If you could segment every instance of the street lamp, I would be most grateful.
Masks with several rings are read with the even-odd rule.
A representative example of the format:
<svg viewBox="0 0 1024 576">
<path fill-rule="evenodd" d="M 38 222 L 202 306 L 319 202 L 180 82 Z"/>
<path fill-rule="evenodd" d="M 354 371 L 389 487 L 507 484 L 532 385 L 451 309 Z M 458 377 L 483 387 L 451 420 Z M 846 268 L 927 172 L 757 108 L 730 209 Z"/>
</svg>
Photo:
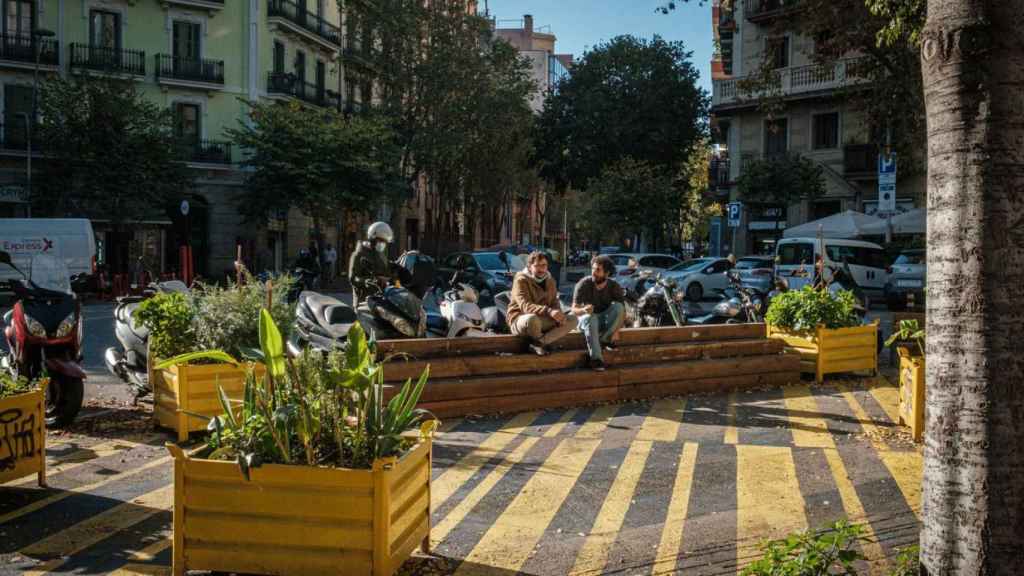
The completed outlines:
<svg viewBox="0 0 1024 576">
<path fill-rule="evenodd" d="M 37 28 L 32 31 L 32 46 L 34 54 L 33 87 L 32 96 L 31 119 L 26 121 L 27 142 L 26 145 L 27 178 L 26 183 L 29 202 L 28 215 L 31 216 L 32 186 L 32 125 L 38 116 L 37 105 L 38 79 L 41 50 L 41 39 L 46 38 L 53 37 L 57 34 L 51 30 L 41 28 Z"/>
</svg>

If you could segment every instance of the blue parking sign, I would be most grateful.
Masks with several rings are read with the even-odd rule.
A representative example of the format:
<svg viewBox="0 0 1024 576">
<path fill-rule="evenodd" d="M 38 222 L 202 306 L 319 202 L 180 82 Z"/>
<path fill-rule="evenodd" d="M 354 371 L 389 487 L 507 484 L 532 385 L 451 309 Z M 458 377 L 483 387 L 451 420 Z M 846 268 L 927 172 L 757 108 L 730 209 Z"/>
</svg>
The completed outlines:
<svg viewBox="0 0 1024 576">
<path fill-rule="evenodd" d="M 734 202 L 727 205 L 728 223 L 729 227 L 736 227 L 740 226 L 741 215 L 742 211 L 742 204 L 738 202 Z"/>
<path fill-rule="evenodd" d="M 895 174 L 897 170 L 897 158 L 895 153 L 891 153 L 889 154 L 879 154 L 878 159 L 878 174 Z"/>
</svg>

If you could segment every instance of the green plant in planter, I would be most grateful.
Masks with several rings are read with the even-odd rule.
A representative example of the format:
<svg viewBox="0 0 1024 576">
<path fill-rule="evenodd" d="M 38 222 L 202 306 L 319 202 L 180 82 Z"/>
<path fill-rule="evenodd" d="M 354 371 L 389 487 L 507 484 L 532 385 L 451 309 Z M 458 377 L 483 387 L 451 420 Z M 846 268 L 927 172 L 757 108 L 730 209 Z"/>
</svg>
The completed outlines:
<svg viewBox="0 0 1024 576">
<path fill-rule="evenodd" d="M 261 310 L 266 306 L 268 286 L 244 272 L 247 280 L 242 284 L 230 284 L 225 288 L 212 285 L 201 285 L 197 293 L 194 331 L 198 348 L 205 350 L 221 350 L 236 358 L 251 357 L 251 351 L 259 347 L 259 326 Z M 288 278 L 274 280 L 272 287 L 270 314 L 277 326 L 290 327 L 294 319 L 294 306 L 287 303 L 286 297 L 292 281 Z"/>
<path fill-rule="evenodd" d="M 833 574 L 856 575 L 855 563 L 865 558 L 855 547 L 863 538 L 864 528 L 860 525 L 850 524 L 844 521 L 838 521 L 827 530 L 818 533 L 806 532 L 791 534 L 784 539 L 767 542 L 762 547 L 765 556 L 748 566 L 742 571 L 742 576 L 825 576 Z"/>
<path fill-rule="evenodd" d="M 196 340 L 193 325 L 195 310 L 192 299 L 187 295 L 180 293 L 159 293 L 139 304 L 132 316 L 150 331 L 148 340 L 150 351 L 154 358 L 169 358 L 196 349 Z"/>
<path fill-rule="evenodd" d="M 13 377 L 8 371 L 0 371 L 0 398 L 12 396 L 29 392 L 35 389 L 38 382 L 34 381 L 30 381 L 24 376 Z"/>
<path fill-rule="evenodd" d="M 913 340 L 917 345 L 922 357 L 925 356 L 925 330 L 920 327 L 918 320 L 914 319 L 909 319 L 905 320 L 901 320 L 897 331 L 892 334 L 885 344 L 890 347 L 897 342 L 903 342 Z"/>
<path fill-rule="evenodd" d="M 800 332 L 813 330 L 820 325 L 833 329 L 860 325 L 860 318 L 856 311 L 857 299 L 851 291 L 842 290 L 835 294 L 823 289 L 817 289 L 806 285 L 803 289 L 784 292 L 774 297 L 765 318 L 768 323 L 774 326 Z"/>
</svg>

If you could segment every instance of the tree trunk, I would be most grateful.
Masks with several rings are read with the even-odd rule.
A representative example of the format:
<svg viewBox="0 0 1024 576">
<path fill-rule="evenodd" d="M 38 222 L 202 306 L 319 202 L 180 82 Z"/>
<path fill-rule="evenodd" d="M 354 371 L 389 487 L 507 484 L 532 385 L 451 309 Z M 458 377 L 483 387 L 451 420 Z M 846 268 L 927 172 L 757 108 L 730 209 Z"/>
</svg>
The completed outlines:
<svg viewBox="0 0 1024 576">
<path fill-rule="evenodd" d="M 990 575 L 1019 573 L 1024 555 L 1021 539 L 1024 531 L 1024 357 L 1015 338 L 1024 333 L 1024 208 L 1024 86 L 1024 0 L 929 0 L 922 50 L 928 137 L 928 250 L 927 395 L 921 547 L 922 575 Z"/>
</svg>

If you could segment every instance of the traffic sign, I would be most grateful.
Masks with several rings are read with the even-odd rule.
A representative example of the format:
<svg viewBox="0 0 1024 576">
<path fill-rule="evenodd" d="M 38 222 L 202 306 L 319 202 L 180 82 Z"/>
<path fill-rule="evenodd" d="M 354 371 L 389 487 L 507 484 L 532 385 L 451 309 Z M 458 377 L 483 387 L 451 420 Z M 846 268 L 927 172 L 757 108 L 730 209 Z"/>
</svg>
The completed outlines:
<svg viewBox="0 0 1024 576">
<path fill-rule="evenodd" d="M 896 191 L 897 161 L 895 152 L 888 154 L 880 154 L 878 158 L 878 185 L 879 195 L 878 214 L 885 215 L 895 212 L 896 208 Z"/>
<path fill-rule="evenodd" d="M 742 210 L 742 203 L 738 202 L 732 202 L 727 205 L 728 221 L 728 225 L 731 227 L 739 227 L 740 225 Z"/>
</svg>

